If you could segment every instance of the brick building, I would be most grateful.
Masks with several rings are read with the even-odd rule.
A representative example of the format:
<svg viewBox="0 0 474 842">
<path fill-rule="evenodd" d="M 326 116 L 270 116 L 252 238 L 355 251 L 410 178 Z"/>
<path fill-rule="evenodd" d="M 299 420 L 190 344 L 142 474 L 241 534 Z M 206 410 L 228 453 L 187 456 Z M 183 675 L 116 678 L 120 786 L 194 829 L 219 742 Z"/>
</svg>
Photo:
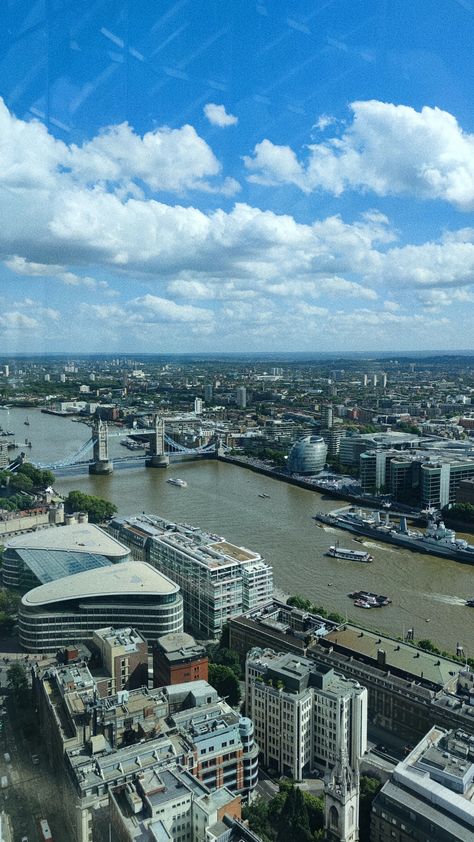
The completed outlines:
<svg viewBox="0 0 474 842">
<path fill-rule="evenodd" d="M 191 635 L 184 633 L 170 633 L 159 638 L 153 648 L 153 683 L 155 687 L 177 684 L 190 681 L 201 680 L 208 681 L 208 658 L 204 646 L 197 644 L 195 640 Z"/>
</svg>

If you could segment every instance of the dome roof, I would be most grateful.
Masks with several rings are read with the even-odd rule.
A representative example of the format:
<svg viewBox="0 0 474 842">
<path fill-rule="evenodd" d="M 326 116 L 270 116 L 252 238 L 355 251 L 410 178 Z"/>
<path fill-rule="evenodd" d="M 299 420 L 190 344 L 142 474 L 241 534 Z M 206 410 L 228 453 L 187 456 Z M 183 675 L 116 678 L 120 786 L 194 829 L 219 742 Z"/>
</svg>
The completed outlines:
<svg viewBox="0 0 474 842">
<path fill-rule="evenodd" d="M 313 435 L 309 435 L 301 439 L 294 444 L 290 451 L 288 461 L 288 468 L 291 473 L 306 474 L 315 474 L 321 472 L 324 468 L 327 455 L 327 445 L 321 437 Z"/>
</svg>

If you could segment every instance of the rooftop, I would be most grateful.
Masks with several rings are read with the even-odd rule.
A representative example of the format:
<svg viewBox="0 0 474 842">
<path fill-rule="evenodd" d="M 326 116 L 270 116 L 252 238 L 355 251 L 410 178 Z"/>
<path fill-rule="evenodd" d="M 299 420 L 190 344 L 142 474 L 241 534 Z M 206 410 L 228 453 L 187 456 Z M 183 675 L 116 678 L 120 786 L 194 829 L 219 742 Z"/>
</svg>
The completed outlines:
<svg viewBox="0 0 474 842">
<path fill-rule="evenodd" d="M 113 562 L 106 556 L 90 553 L 67 550 L 17 548 L 16 554 L 42 584 L 54 581 L 65 577 L 99 568 L 111 566 Z"/>
<path fill-rule="evenodd" d="M 6 549 L 12 548 L 17 549 L 60 550 L 73 551 L 77 553 L 99 554 L 111 559 L 118 560 L 125 558 L 130 555 L 130 550 L 98 526 L 88 523 L 81 524 L 76 523 L 68 525 L 60 526 L 18 536 L 9 540 L 6 545 Z"/>
<path fill-rule="evenodd" d="M 412 645 L 386 637 L 354 626 L 345 625 L 330 632 L 321 639 L 322 645 L 333 645 L 342 651 L 356 653 L 363 658 L 367 658 L 381 668 L 396 670 L 428 682 L 441 688 L 454 681 L 462 669 L 462 665 L 443 657 L 429 653 L 419 649 Z"/>
<path fill-rule="evenodd" d="M 164 575 L 160 573 L 147 563 L 139 561 L 129 561 L 120 564 L 98 569 L 92 577 L 89 572 L 82 572 L 45 584 L 33 589 L 23 596 L 22 605 L 26 607 L 37 607 L 52 603 L 58 603 L 78 599 L 127 595 L 131 598 L 139 596 L 161 596 L 175 594 L 180 588 Z"/>
</svg>

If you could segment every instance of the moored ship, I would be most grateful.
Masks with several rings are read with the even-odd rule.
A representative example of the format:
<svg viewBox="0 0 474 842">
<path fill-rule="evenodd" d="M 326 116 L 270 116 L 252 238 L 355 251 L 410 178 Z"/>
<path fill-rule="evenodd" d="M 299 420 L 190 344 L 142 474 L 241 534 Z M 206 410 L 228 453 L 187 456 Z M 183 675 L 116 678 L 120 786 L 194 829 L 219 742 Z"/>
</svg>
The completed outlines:
<svg viewBox="0 0 474 842">
<path fill-rule="evenodd" d="M 393 544 L 418 552 L 435 555 L 467 563 L 474 564 L 474 546 L 463 539 L 457 538 L 454 530 L 447 528 L 442 520 L 438 521 L 430 516 L 427 527 L 423 533 L 408 529 L 406 519 L 403 515 L 397 527 L 391 520 L 388 511 L 382 515 L 379 511 L 364 512 L 363 510 L 351 507 L 328 514 L 318 512 L 314 518 L 323 523 L 385 542 Z"/>
</svg>

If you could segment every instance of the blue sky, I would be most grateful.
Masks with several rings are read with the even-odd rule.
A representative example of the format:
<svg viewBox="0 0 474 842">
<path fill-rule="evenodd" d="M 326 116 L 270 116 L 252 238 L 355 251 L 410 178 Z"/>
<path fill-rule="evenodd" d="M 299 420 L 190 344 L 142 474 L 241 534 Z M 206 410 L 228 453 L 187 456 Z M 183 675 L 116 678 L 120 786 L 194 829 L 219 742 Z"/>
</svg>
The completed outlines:
<svg viewBox="0 0 474 842">
<path fill-rule="evenodd" d="M 364 351 L 473 348 L 474 258 L 474 136 L 473 85 L 474 0 L 315 0 L 311 3 L 276 0 L 182 0 L 158 3 L 154 0 L 10 0 L 1 5 L 0 112 L 0 346 L 4 354 L 20 352 Z"/>
</svg>

